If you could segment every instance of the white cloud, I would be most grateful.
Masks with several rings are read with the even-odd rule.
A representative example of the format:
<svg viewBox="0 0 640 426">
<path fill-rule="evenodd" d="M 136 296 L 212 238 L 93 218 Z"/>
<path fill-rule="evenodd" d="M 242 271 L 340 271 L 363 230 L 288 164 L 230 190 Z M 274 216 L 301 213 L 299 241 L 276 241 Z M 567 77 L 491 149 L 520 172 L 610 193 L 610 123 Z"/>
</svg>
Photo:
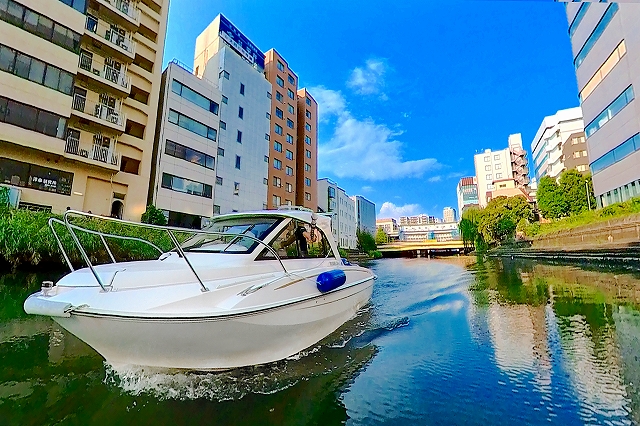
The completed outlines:
<svg viewBox="0 0 640 426">
<path fill-rule="evenodd" d="M 346 107 L 347 103 L 341 92 L 319 87 L 309 89 L 318 102 L 321 120 L 325 122 L 334 115 L 337 119 L 333 134 L 329 140 L 319 145 L 320 170 L 332 173 L 338 177 L 352 177 L 375 181 L 411 177 L 421 177 L 426 171 L 438 169 L 442 166 L 433 158 L 428 158 L 404 161 L 402 157 L 402 143 L 395 138 L 402 133 L 390 129 L 387 125 L 376 123 L 373 119 L 369 118 L 362 120 L 355 118 Z"/>
<path fill-rule="evenodd" d="M 453 173 L 449 173 L 446 177 L 447 179 L 458 178 L 464 177 L 467 174 L 460 172 L 451 172 Z"/>
<path fill-rule="evenodd" d="M 379 94 L 382 99 L 386 100 L 388 97 L 382 90 L 384 83 L 384 76 L 388 68 L 385 61 L 381 59 L 368 59 L 363 67 L 357 67 L 353 70 L 349 79 L 347 85 L 358 93 L 364 95 L 368 95 Z"/>
<path fill-rule="evenodd" d="M 418 204 L 406 204 L 402 206 L 397 206 L 393 203 L 388 201 L 383 203 L 381 207 L 377 217 L 382 218 L 398 218 L 401 216 L 409 216 L 418 214 L 421 208 Z"/>
<path fill-rule="evenodd" d="M 374 190 L 375 189 L 371 186 L 363 186 L 361 189 L 362 192 L 365 193 L 373 192 Z"/>
<path fill-rule="evenodd" d="M 438 182 L 442 180 L 442 177 L 439 175 L 438 175 L 428 178 L 428 182 Z"/>
</svg>

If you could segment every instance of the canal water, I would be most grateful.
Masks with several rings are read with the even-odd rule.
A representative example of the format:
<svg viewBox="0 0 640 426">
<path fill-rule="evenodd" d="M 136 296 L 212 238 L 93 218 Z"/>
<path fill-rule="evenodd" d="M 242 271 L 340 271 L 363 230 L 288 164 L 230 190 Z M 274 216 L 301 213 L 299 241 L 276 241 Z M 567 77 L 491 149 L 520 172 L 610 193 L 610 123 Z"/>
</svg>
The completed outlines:
<svg viewBox="0 0 640 426">
<path fill-rule="evenodd" d="M 452 258 L 441 260 L 417 259 L 383 259 L 370 264 L 378 276 L 371 304 L 333 335 L 306 351 L 282 362 L 218 374 L 153 370 L 130 367 L 114 372 L 92 349 L 45 318 L 27 316 L 22 309 L 23 300 L 46 279 L 57 278 L 56 274 L 7 274 L 0 277 L 0 425 L 89 424 L 255 425 L 350 424 L 484 425 L 539 424 L 640 424 L 640 278 L 630 273 L 584 269 L 510 260 L 484 260 Z"/>
</svg>

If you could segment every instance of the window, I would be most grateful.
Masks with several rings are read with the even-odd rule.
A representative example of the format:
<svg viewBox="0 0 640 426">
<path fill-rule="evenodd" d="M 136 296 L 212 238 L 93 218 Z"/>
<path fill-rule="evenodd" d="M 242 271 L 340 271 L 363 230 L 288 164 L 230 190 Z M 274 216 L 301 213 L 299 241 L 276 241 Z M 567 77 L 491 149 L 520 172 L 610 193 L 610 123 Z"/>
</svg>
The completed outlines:
<svg viewBox="0 0 640 426">
<path fill-rule="evenodd" d="M 493 190 L 494 188 L 495 187 L 491 184 L 487 184 L 487 190 Z"/>
<path fill-rule="evenodd" d="M 595 174 L 612 165 L 620 161 L 632 153 L 640 150 L 640 134 L 636 134 L 602 156 L 590 164 L 592 173 Z"/>
<path fill-rule="evenodd" d="M 212 198 L 212 186 L 173 175 L 167 173 L 163 173 L 161 186 L 164 188 L 183 193 L 190 194 L 207 198 Z"/>
<path fill-rule="evenodd" d="M 490 156 L 485 156 L 484 158 L 484 162 L 490 162 Z"/>
<path fill-rule="evenodd" d="M 7 72 L 68 95 L 72 94 L 74 75 L 52 65 L 47 64 L 37 59 L 14 50 L 4 45 L 0 45 L 0 70 Z"/>
<path fill-rule="evenodd" d="M 587 170 L 587 166 L 585 165 L 578 165 L 576 168 L 577 171 L 581 172 L 585 172 Z"/>
<path fill-rule="evenodd" d="M 275 124 L 274 129 L 275 133 L 282 136 L 283 134 L 283 129 L 281 125 Z"/>
<path fill-rule="evenodd" d="M 240 83 L 240 94 L 243 95 L 245 94 L 245 85 L 242 83 Z"/>
<path fill-rule="evenodd" d="M 270 139 L 270 135 L 267 133 L 265 133 L 265 140 L 269 141 Z"/>
<path fill-rule="evenodd" d="M 292 130 L 294 127 L 294 122 L 292 120 L 288 119 L 287 120 L 287 127 L 291 128 Z"/>
<path fill-rule="evenodd" d="M 311 194 L 307 192 L 305 192 L 305 198 L 307 201 L 311 201 Z"/>
<path fill-rule="evenodd" d="M 585 2 L 581 4 L 581 5 L 573 20 L 570 25 L 569 30 L 569 36 L 572 37 L 581 21 L 583 19 L 590 4 L 589 2 Z"/>
<path fill-rule="evenodd" d="M 501 164 L 497 163 L 499 164 L 496 164 L 494 165 L 494 169 L 497 170 L 501 169 Z"/>
<path fill-rule="evenodd" d="M 27 105 L 4 97 L 0 97 L 0 122 L 3 122 L 50 136 L 63 139 L 66 125 L 66 118 L 60 116 L 56 114 Z"/>
<path fill-rule="evenodd" d="M 273 186 L 276 187 L 281 187 L 281 178 L 273 176 Z"/>
<path fill-rule="evenodd" d="M 126 156 L 122 156 L 121 158 L 120 171 L 126 173 L 137 175 L 139 174 L 140 161 Z"/>
<path fill-rule="evenodd" d="M 223 178 L 218 176 L 216 176 L 216 184 L 219 185 L 223 185 Z"/>
<path fill-rule="evenodd" d="M 264 162 L 268 163 L 269 161 L 269 156 L 264 156 Z"/>
<path fill-rule="evenodd" d="M 242 133 L 239 129 L 237 132 L 237 137 L 236 141 L 239 143 L 242 143 Z"/>
<path fill-rule="evenodd" d="M 490 171 L 492 170 L 491 165 L 486 165 L 485 167 L 485 171 Z"/>
<path fill-rule="evenodd" d="M 305 172 L 307 172 L 311 171 L 311 165 L 307 163 L 305 163 L 304 168 Z"/>
<path fill-rule="evenodd" d="M 307 131 L 311 131 L 312 129 L 311 130 L 311 125 L 309 123 L 305 123 L 305 128 Z"/>
<path fill-rule="evenodd" d="M 240 187 L 240 183 L 238 182 L 234 182 L 234 195 L 239 195 Z"/>
<path fill-rule="evenodd" d="M 493 179 L 492 174 L 487 174 L 485 177 L 486 180 L 491 181 Z"/>
<path fill-rule="evenodd" d="M 309 150 L 305 150 L 305 156 L 310 159 L 311 157 L 311 151 Z"/>
<path fill-rule="evenodd" d="M 276 107 L 275 113 L 277 118 L 283 119 L 283 112 L 280 108 Z"/>
<path fill-rule="evenodd" d="M 243 119 L 244 112 L 243 107 L 239 107 L 238 113 L 238 117 L 241 119 Z"/>
<path fill-rule="evenodd" d="M 311 179 L 309 178 L 305 178 L 305 185 L 310 187 L 311 185 Z"/>
<path fill-rule="evenodd" d="M 587 156 L 587 152 L 588 151 L 584 150 L 582 151 L 581 152 L 582 156 L 585 157 Z"/>
<path fill-rule="evenodd" d="M 290 104 L 288 104 L 288 112 L 291 114 L 295 114 L 295 110 L 293 106 Z"/>
<path fill-rule="evenodd" d="M 629 103 L 634 99 L 634 92 L 632 86 L 630 86 L 622 93 L 603 111 L 590 123 L 585 127 L 585 131 L 587 138 L 592 135 L 609 121 L 616 115 Z"/>
<path fill-rule="evenodd" d="M 502 173 L 497 173 L 496 175 L 496 179 L 501 179 L 502 177 Z"/>
<path fill-rule="evenodd" d="M 191 89 L 187 86 L 180 82 L 174 79 L 172 82 L 172 91 L 177 94 L 183 98 L 200 107 L 218 116 L 219 109 L 219 105 L 215 102 L 211 100 L 197 92 Z"/>
<path fill-rule="evenodd" d="M 289 98 L 291 99 L 295 99 L 295 93 L 290 89 L 288 89 L 287 92 Z"/>
<path fill-rule="evenodd" d="M 290 160 L 293 160 L 293 152 L 289 150 L 286 150 L 286 158 Z"/>
<path fill-rule="evenodd" d="M 227 71 L 224 70 L 220 73 L 223 78 L 228 79 L 229 79 L 230 75 Z"/>
<path fill-rule="evenodd" d="M 277 60 L 277 69 L 284 72 L 285 69 L 284 66 L 280 60 Z"/>
<path fill-rule="evenodd" d="M 13 1 L 0 0 L 0 19 L 23 29 L 28 32 L 46 40 L 52 42 L 65 49 L 73 52 L 78 53 L 80 49 L 80 34 L 73 31 L 69 28 L 53 21 L 44 15 Z"/>
<path fill-rule="evenodd" d="M 309 106 L 311 106 L 311 101 L 307 96 L 305 99 L 306 104 Z"/>
<path fill-rule="evenodd" d="M 209 169 L 214 170 L 215 158 L 206 154 L 188 147 L 172 141 L 167 140 L 165 146 L 165 153 L 170 156 L 182 159 Z"/>
<path fill-rule="evenodd" d="M 282 144 L 280 142 L 274 141 L 274 150 L 278 152 L 282 152 L 283 150 Z"/>
<path fill-rule="evenodd" d="M 268 99 L 272 99 L 272 95 L 270 91 L 269 93 L 267 90 L 267 97 Z"/>
<path fill-rule="evenodd" d="M 291 167 L 287 166 L 286 167 L 286 175 L 291 176 L 293 176 L 293 169 Z"/>
<path fill-rule="evenodd" d="M 276 100 L 282 102 L 283 100 L 283 95 L 279 92 L 277 90 L 276 95 Z"/>
<path fill-rule="evenodd" d="M 289 83 L 295 85 L 295 81 L 294 77 L 290 74 L 288 74 L 288 79 Z"/>
<path fill-rule="evenodd" d="M 286 142 L 290 144 L 293 144 L 294 143 L 294 139 L 292 135 L 291 134 L 287 134 L 286 137 Z"/>
<path fill-rule="evenodd" d="M 31 188 L 37 190 L 56 193 L 63 195 L 70 196 L 72 188 L 74 174 L 72 173 L 9 159 L 5 158 L 0 158 L 0 183 L 10 184 L 15 186 Z"/>
<path fill-rule="evenodd" d="M 225 152 L 224 148 L 218 147 L 217 150 L 217 155 L 223 157 Z"/>
<path fill-rule="evenodd" d="M 226 130 L 226 122 L 222 121 L 220 121 L 220 129 L 225 130 Z"/>
<path fill-rule="evenodd" d="M 222 103 L 227 104 L 228 104 L 228 98 L 226 96 L 222 95 Z"/>
<path fill-rule="evenodd" d="M 215 141 L 217 136 L 217 130 L 203 124 L 174 110 L 170 109 L 168 116 L 168 121 L 179 126 L 180 127 L 206 138 L 210 139 Z"/>
<path fill-rule="evenodd" d="M 498 154 L 496 155 L 494 155 L 494 160 L 500 160 L 500 155 Z"/>
<path fill-rule="evenodd" d="M 286 183 L 286 192 L 291 193 L 293 192 L 293 187 L 291 183 Z"/>
<path fill-rule="evenodd" d="M 267 178 L 263 178 L 263 183 L 264 185 L 268 185 L 268 180 Z M 266 206 L 263 208 L 266 209 Z"/>
<path fill-rule="evenodd" d="M 595 89 L 600 83 L 613 69 L 626 53 L 626 45 L 624 39 L 616 48 L 595 73 L 583 88 L 579 95 L 581 101 L 584 101 Z M 586 5 L 590 3 L 582 3 Z"/>
<path fill-rule="evenodd" d="M 274 159 L 274 168 L 280 170 L 282 169 L 282 162 L 280 160 L 276 159 Z"/>
<path fill-rule="evenodd" d="M 237 155 L 236 154 L 235 163 L 235 168 L 237 169 L 241 169 L 241 157 Z"/>
<path fill-rule="evenodd" d="M 214 204 L 213 207 L 213 214 L 220 214 L 221 210 L 220 211 L 220 206 Z"/>
<path fill-rule="evenodd" d="M 310 119 L 311 119 L 311 112 L 309 110 L 305 110 L 305 116 Z"/>
<path fill-rule="evenodd" d="M 311 138 L 308 136 L 306 134 L 304 138 L 305 144 L 310 145 L 311 145 Z"/>
<path fill-rule="evenodd" d="M 281 198 L 279 196 L 273 195 L 273 203 L 274 207 L 278 207 L 281 203 Z"/>
<path fill-rule="evenodd" d="M 276 84 L 281 87 L 284 87 L 284 81 L 280 76 L 276 76 Z"/>
<path fill-rule="evenodd" d="M 588 54 L 602 34 L 618 10 L 619 8 L 618 3 L 611 3 L 602 17 L 576 57 L 574 61 L 574 65 L 576 69 L 582 64 Z"/>
<path fill-rule="evenodd" d="M 271 118 L 271 114 L 268 112 L 266 112 L 266 119 L 270 120 Z"/>
</svg>

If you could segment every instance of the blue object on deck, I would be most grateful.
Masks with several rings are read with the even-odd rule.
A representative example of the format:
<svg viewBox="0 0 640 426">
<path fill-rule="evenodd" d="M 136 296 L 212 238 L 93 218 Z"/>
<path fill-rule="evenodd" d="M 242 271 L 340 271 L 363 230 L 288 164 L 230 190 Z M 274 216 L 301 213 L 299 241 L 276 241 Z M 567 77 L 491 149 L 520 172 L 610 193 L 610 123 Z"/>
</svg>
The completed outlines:
<svg viewBox="0 0 640 426">
<path fill-rule="evenodd" d="M 348 266 L 352 266 L 352 264 L 345 258 L 341 258 L 343 265 Z"/>
<path fill-rule="evenodd" d="M 323 293 L 330 291 L 339 287 L 346 282 L 346 277 L 345 273 L 341 270 L 332 270 L 320 274 L 317 278 L 317 287 L 319 291 Z"/>
</svg>

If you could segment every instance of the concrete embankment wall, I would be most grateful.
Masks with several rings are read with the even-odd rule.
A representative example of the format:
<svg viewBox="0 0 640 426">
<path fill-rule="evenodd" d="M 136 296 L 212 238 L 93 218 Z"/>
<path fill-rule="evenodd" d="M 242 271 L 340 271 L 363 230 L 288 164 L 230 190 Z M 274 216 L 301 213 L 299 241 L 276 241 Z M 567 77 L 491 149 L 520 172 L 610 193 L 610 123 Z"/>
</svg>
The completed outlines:
<svg viewBox="0 0 640 426">
<path fill-rule="evenodd" d="M 568 230 L 559 231 L 536 238 L 532 242 L 531 248 L 542 250 L 574 250 L 616 248 L 621 248 L 640 245 L 640 214 L 634 214 L 628 216 L 617 218 L 602 222 L 585 225 Z"/>
</svg>

